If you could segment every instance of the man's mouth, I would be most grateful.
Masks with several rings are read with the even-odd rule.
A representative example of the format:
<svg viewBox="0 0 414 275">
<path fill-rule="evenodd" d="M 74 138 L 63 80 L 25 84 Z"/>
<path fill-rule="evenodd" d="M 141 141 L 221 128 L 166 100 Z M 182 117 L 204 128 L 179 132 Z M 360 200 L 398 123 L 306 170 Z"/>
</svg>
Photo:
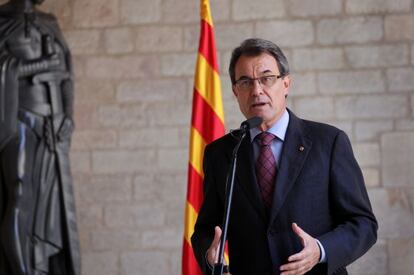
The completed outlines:
<svg viewBox="0 0 414 275">
<path fill-rule="evenodd" d="M 251 106 L 251 108 L 258 108 L 263 107 L 268 104 L 264 102 L 259 102 L 257 103 L 253 103 Z"/>
</svg>

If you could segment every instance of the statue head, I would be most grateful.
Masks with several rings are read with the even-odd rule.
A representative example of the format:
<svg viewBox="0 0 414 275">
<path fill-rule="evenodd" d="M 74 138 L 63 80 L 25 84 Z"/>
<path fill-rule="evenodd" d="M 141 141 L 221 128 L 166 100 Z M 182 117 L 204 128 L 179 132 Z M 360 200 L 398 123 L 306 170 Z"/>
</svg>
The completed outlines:
<svg viewBox="0 0 414 275">
<path fill-rule="evenodd" d="M 10 3 L 14 4 L 15 6 L 22 7 L 33 7 L 33 6 L 42 4 L 45 1 L 43 0 L 10 0 Z"/>
<path fill-rule="evenodd" d="M 43 0 L 28 0 L 30 1 L 35 5 L 39 5 L 43 3 L 45 1 Z"/>
</svg>

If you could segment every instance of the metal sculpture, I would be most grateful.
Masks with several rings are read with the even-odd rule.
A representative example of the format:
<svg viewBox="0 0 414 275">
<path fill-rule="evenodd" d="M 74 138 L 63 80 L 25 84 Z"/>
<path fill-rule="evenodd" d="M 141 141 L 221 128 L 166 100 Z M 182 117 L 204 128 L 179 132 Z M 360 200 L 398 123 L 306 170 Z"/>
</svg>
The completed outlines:
<svg viewBox="0 0 414 275">
<path fill-rule="evenodd" d="M 54 16 L 38 11 L 35 6 L 41 4 L 44 0 L 11 0 L 0 7 L 0 275 L 38 275 L 42 274 L 65 275 L 80 275 L 80 253 L 69 159 L 69 152 L 71 136 L 74 126 L 72 117 L 73 113 L 73 79 L 70 53 Z"/>
</svg>

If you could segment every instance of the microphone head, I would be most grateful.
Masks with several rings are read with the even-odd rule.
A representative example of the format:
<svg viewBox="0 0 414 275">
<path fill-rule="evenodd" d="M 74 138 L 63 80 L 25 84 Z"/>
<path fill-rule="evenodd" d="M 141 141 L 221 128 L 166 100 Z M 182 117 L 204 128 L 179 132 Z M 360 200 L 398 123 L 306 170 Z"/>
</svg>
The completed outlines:
<svg viewBox="0 0 414 275">
<path fill-rule="evenodd" d="M 248 130 L 256 127 L 260 125 L 263 121 L 264 120 L 260 117 L 257 116 L 255 117 L 250 118 L 243 122 L 242 123 L 240 128 L 246 130 Z"/>
</svg>

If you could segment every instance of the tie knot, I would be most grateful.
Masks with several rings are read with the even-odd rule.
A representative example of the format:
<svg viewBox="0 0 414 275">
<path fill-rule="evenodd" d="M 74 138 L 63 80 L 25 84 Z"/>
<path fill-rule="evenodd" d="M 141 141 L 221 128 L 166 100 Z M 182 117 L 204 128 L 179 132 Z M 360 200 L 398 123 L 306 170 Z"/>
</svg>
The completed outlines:
<svg viewBox="0 0 414 275">
<path fill-rule="evenodd" d="M 270 145 L 273 140 L 275 137 L 276 136 L 272 134 L 267 132 L 261 132 L 257 137 L 259 141 L 261 146 L 266 146 Z"/>
</svg>

